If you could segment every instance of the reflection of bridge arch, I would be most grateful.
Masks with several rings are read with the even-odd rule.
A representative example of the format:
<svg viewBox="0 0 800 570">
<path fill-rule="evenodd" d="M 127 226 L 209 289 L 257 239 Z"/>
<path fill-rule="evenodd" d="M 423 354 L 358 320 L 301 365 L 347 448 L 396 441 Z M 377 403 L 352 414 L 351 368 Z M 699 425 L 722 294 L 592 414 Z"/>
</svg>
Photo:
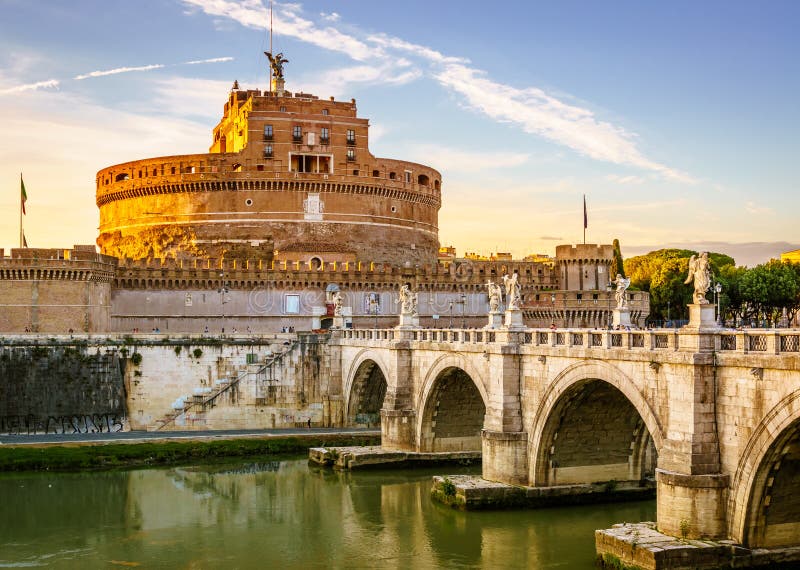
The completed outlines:
<svg viewBox="0 0 800 570">
<path fill-rule="evenodd" d="M 446 355 L 436 360 L 428 370 L 416 409 L 422 412 L 418 414 L 417 435 L 418 449 L 422 452 L 447 451 L 481 451 L 481 436 L 488 399 L 480 374 L 467 360 L 453 355 Z"/>
<path fill-rule="evenodd" d="M 347 425 L 368 424 L 378 424 L 380 420 L 380 411 L 388 388 L 388 380 L 384 371 L 387 367 L 381 361 L 379 355 L 368 350 L 363 350 L 354 359 L 347 376 L 345 387 Z"/>
<path fill-rule="evenodd" d="M 754 431 L 743 452 L 731 485 L 732 492 L 729 500 L 730 530 L 734 539 L 752 548 L 760 547 L 769 548 L 796 545 L 800 539 L 800 496 L 796 493 L 800 480 L 800 397 L 800 391 L 796 391 L 785 398 L 772 409 Z"/>
<path fill-rule="evenodd" d="M 614 480 L 635 480 L 654 475 L 657 454 L 661 447 L 663 435 L 658 419 L 633 382 L 617 368 L 601 361 L 590 360 L 577 363 L 565 369 L 551 384 L 541 401 L 532 430 L 530 455 L 531 461 L 531 484 L 541 486 Z"/>
</svg>

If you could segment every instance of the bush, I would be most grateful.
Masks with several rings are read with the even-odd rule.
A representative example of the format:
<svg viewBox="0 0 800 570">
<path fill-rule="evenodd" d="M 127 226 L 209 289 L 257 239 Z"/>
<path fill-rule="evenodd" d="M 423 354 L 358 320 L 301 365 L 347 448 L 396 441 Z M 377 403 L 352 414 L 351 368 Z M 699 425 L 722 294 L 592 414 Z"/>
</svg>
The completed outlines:
<svg viewBox="0 0 800 570">
<path fill-rule="evenodd" d="M 176 355 L 176 356 L 180 356 L 182 350 L 182 346 L 180 345 L 178 345 L 174 347 L 174 351 Z"/>
<path fill-rule="evenodd" d="M 456 487 L 454 483 L 447 477 L 445 477 L 441 485 L 441 489 L 446 497 L 455 497 L 456 493 Z"/>
<path fill-rule="evenodd" d="M 134 366 L 139 366 L 142 360 L 142 356 L 141 353 L 136 352 L 131 355 L 131 362 L 132 362 Z"/>
<path fill-rule="evenodd" d="M 194 349 L 193 354 L 194 358 L 198 359 L 203 355 L 203 351 L 199 347 Z"/>
</svg>

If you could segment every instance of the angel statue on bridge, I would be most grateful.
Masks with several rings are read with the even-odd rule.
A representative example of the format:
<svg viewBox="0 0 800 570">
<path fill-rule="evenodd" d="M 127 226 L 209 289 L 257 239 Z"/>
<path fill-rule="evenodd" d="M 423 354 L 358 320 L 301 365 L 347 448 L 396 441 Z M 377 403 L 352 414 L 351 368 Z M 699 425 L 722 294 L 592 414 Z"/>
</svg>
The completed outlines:
<svg viewBox="0 0 800 570">
<path fill-rule="evenodd" d="M 689 261 L 688 268 L 689 270 L 687 278 L 684 284 L 688 284 L 694 279 L 694 283 L 693 304 L 707 304 L 710 302 L 704 297 L 710 286 L 711 275 L 709 267 L 708 252 L 703 252 L 698 256 L 692 255 Z"/>
<path fill-rule="evenodd" d="M 507 310 L 519 310 L 521 303 L 521 289 L 518 280 L 518 273 L 515 271 L 510 277 L 507 273 L 503 277 L 503 282 L 505 287 L 506 297 L 506 306 Z"/>
<path fill-rule="evenodd" d="M 413 316 L 418 316 L 417 299 L 417 293 L 411 290 L 409 284 L 404 284 L 399 291 L 399 301 L 401 305 L 401 314 L 409 314 Z"/>
<path fill-rule="evenodd" d="M 264 52 L 268 59 L 270 63 L 270 67 L 275 78 L 283 78 L 283 64 L 289 62 L 289 60 L 285 59 L 282 52 L 275 55 L 269 52 Z"/>
<path fill-rule="evenodd" d="M 628 305 L 628 301 L 626 293 L 627 290 L 630 285 L 630 278 L 625 278 L 620 274 L 618 273 L 612 283 L 616 285 L 615 297 L 616 303 L 616 309 L 625 309 Z"/>
</svg>

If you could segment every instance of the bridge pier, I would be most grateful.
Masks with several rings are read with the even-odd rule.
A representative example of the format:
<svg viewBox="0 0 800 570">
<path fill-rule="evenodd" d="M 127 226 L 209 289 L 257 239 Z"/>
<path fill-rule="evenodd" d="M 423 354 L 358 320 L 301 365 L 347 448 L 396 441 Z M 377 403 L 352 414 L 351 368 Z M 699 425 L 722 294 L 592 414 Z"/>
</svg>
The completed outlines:
<svg viewBox="0 0 800 570">
<path fill-rule="evenodd" d="M 403 409 L 397 410 L 385 408 L 381 410 L 381 447 L 387 450 L 404 451 L 417 451 L 415 432 L 416 418 L 416 412 L 412 409 Z"/>
<path fill-rule="evenodd" d="M 491 481 L 506 483 L 516 485 L 528 485 L 528 464 L 527 451 L 528 437 L 527 432 L 506 432 L 483 429 L 481 433 L 482 437 L 482 478 Z"/>
<path fill-rule="evenodd" d="M 656 469 L 657 494 L 657 514 L 658 528 L 661 533 L 677 537 L 722 539 L 727 538 L 726 515 L 726 507 L 729 476 L 721 474 L 690 475 Z"/>
</svg>

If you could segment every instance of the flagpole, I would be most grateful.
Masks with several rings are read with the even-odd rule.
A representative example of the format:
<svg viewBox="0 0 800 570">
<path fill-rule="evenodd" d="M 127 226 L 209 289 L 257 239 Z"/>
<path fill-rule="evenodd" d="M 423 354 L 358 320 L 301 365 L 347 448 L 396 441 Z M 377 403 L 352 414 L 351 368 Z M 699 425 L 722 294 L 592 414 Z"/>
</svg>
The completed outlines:
<svg viewBox="0 0 800 570">
<path fill-rule="evenodd" d="M 24 235 L 23 224 L 23 195 L 21 190 L 20 193 L 20 203 L 19 212 L 20 220 L 19 224 L 20 228 L 19 243 L 19 247 L 23 248 Z M 21 184 L 20 188 L 22 188 L 24 184 L 22 174 L 20 171 L 20 178 Z"/>
</svg>

